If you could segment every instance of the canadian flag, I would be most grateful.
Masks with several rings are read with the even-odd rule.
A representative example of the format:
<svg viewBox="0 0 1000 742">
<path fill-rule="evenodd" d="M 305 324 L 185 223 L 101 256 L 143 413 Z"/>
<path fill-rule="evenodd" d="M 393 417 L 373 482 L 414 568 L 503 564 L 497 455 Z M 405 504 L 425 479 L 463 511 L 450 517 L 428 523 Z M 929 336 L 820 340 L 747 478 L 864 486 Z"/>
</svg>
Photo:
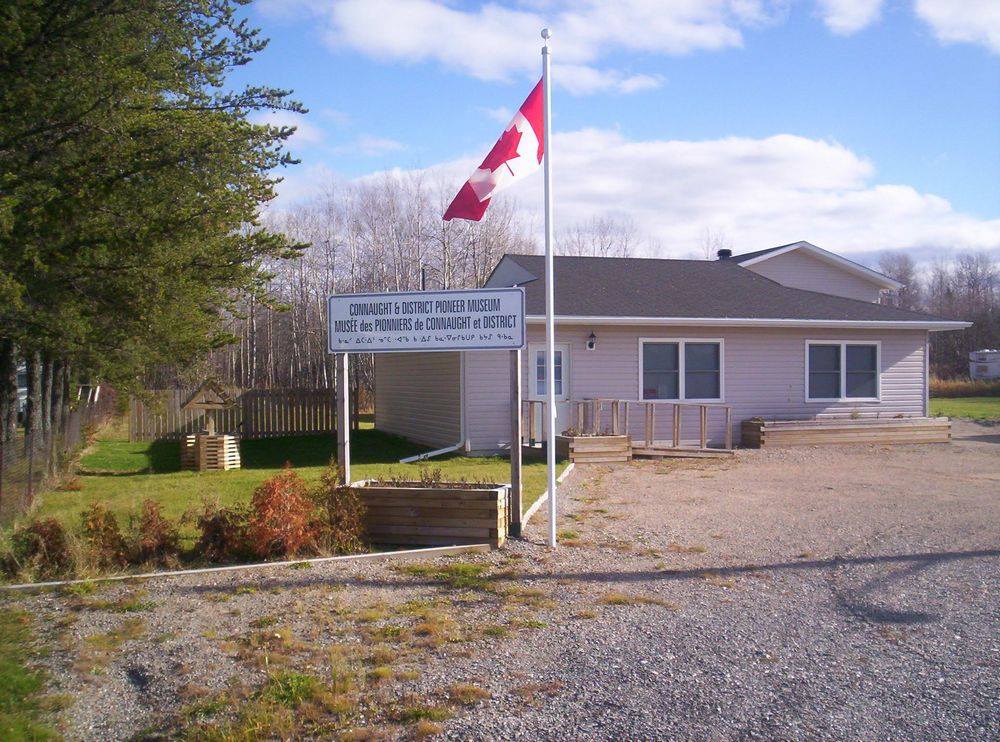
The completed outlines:
<svg viewBox="0 0 1000 742">
<path fill-rule="evenodd" d="M 531 92 L 487 156 L 460 190 L 444 214 L 444 221 L 456 218 L 478 221 L 482 218 L 494 193 L 504 189 L 539 169 L 544 154 L 542 81 Z"/>
</svg>

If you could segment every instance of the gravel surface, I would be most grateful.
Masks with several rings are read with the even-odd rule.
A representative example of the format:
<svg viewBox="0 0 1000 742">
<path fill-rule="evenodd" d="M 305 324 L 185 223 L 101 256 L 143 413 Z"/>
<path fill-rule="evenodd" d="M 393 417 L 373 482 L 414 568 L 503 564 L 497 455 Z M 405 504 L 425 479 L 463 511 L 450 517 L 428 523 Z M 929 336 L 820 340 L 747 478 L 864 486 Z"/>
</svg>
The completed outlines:
<svg viewBox="0 0 1000 742">
<path fill-rule="evenodd" d="M 458 586 L 375 563 L 189 577 L 110 587 L 83 599 L 52 592 L 17 600 L 39 618 L 52 650 L 42 662 L 53 678 L 52 690 L 78 699 L 61 716 L 61 729 L 71 739 L 126 739 L 153 730 L 176 730 L 186 705 L 236 686 L 254 689 L 278 666 L 323 675 L 329 672 L 331 648 L 363 654 L 372 647 L 372 631 L 396 621 L 411 601 L 433 602 L 454 623 L 462 641 L 398 645 L 399 680 L 369 690 L 384 706 L 406 696 L 444 703 L 451 683 L 474 683 L 493 697 L 470 705 L 452 704 L 455 716 L 443 723 L 443 736 L 454 739 L 649 739 L 678 738 L 999 739 L 1000 721 L 1000 428 L 956 421 L 954 444 L 900 447 L 860 446 L 740 452 L 733 460 L 644 462 L 618 467 L 578 467 L 559 493 L 564 546 L 552 553 L 544 547 L 545 507 L 526 530 L 527 539 L 499 552 L 462 560 L 489 566 L 489 585 Z M 140 635 L 101 655 L 93 640 L 130 622 Z M 408 736 L 414 729 L 361 713 L 354 726 L 376 723 L 388 738 Z M 136 613 L 123 614 L 94 603 L 130 600 L 146 601 Z"/>
</svg>

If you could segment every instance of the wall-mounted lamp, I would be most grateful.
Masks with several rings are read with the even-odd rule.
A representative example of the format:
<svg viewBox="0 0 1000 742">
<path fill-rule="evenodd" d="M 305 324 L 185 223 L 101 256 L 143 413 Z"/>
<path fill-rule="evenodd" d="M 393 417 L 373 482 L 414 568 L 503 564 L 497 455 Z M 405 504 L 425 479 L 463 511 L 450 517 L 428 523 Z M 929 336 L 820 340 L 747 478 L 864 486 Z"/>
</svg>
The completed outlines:
<svg viewBox="0 0 1000 742">
<path fill-rule="evenodd" d="M 589 336 L 587 340 L 586 346 L 587 350 L 592 350 L 596 349 L 597 339 L 596 335 L 592 332 Z"/>
</svg>

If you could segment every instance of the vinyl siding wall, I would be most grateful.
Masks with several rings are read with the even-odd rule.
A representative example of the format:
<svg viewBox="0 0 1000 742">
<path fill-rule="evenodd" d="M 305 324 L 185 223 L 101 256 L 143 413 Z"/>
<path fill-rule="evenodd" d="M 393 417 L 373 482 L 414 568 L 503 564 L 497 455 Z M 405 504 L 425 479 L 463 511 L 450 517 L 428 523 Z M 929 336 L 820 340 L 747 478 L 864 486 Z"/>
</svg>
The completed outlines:
<svg viewBox="0 0 1000 742">
<path fill-rule="evenodd" d="M 733 407 L 734 440 L 738 442 L 740 421 L 757 416 L 775 419 L 790 419 L 820 416 L 848 416 L 856 412 L 864 416 L 925 415 L 926 354 L 926 331 L 878 331 L 763 328 L 604 327 L 580 325 L 557 331 L 557 341 L 570 343 L 570 398 L 638 399 L 639 393 L 639 338 L 722 338 L 725 401 Z M 881 345 L 881 402 L 810 403 L 805 401 L 805 340 L 879 341 Z M 472 450 L 492 451 L 509 442 L 509 397 L 508 362 L 506 352 L 466 353 L 467 433 Z M 673 433 L 670 407 L 662 404 L 657 415 L 656 439 L 667 441 Z M 710 413 L 710 443 L 721 444 L 725 432 L 722 410 Z M 631 404 L 629 433 L 641 439 L 644 428 L 642 405 Z M 698 438 L 697 411 L 685 412 L 682 434 L 685 443 Z M 522 381 L 525 399 L 528 395 L 529 371 L 526 352 L 522 361 Z M 528 332 L 530 342 L 544 342 L 542 326 L 531 325 Z M 592 330 L 597 335 L 597 349 L 588 352 L 584 345 Z M 602 424 L 610 426 L 609 409 Z"/>
<path fill-rule="evenodd" d="M 806 253 L 798 251 L 791 251 L 781 255 L 744 267 L 788 287 L 820 292 L 868 302 L 878 302 L 881 288 L 869 281 Z"/>
<path fill-rule="evenodd" d="M 427 353 L 375 354 L 376 393 L 375 412 L 375 425 L 377 429 L 403 436 L 416 442 L 436 448 L 457 444 L 461 436 L 461 358 L 458 352 L 433 352 Z"/>
</svg>

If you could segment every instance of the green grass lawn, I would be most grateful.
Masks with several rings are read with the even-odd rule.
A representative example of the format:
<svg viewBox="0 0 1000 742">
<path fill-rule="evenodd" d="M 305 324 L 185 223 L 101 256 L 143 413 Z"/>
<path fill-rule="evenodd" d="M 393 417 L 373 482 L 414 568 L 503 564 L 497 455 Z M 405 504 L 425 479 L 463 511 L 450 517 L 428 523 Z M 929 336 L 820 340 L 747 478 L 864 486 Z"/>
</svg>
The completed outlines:
<svg viewBox="0 0 1000 742">
<path fill-rule="evenodd" d="M 205 500 L 216 500 L 223 505 L 246 501 L 261 482 L 279 472 L 287 461 L 306 481 L 315 482 L 335 454 L 336 438 L 328 435 L 304 436 L 242 441 L 240 447 L 243 468 L 234 471 L 199 473 L 179 470 L 179 443 L 169 441 L 133 443 L 121 439 L 120 431 L 110 430 L 97 439 L 81 459 L 78 479 L 81 489 L 52 491 L 42 495 L 37 516 L 56 517 L 75 529 L 79 525 L 81 512 L 96 502 L 103 503 L 125 524 L 144 499 L 152 499 L 161 504 L 165 515 L 175 519 Z M 421 468 L 440 469 L 444 480 L 507 482 L 510 478 L 509 460 L 501 457 L 442 456 L 412 464 L 399 464 L 397 460 L 428 450 L 404 439 L 366 427 L 352 434 L 352 480 L 383 477 L 419 478 Z M 546 471 L 544 462 L 524 462 L 523 471 L 525 509 L 537 499 L 545 489 Z M 567 462 L 560 462 L 559 472 L 565 468 Z M 186 527 L 186 536 L 194 532 Z"/>
<path fill-rule="evenodd" d="M 1000 397 L 958 397 L 954 398 L 931 398 L 930 403 L 931 414 L 935 416 L 945 416 L 959 418 L 965 418 L 981 420 L 995 420 L 1000 419 Z"/>
<path fill-rule="evenodd" d="M 55 740 L 60 738 L 56 731 L 42 721 L 44 680 L 42 672 L 29 668 L 33 647 L 33 636 L 31 628 L 31 617 L 23 612 L 9 608 L 0 608 L 0 740 Z"/>
</svg>

